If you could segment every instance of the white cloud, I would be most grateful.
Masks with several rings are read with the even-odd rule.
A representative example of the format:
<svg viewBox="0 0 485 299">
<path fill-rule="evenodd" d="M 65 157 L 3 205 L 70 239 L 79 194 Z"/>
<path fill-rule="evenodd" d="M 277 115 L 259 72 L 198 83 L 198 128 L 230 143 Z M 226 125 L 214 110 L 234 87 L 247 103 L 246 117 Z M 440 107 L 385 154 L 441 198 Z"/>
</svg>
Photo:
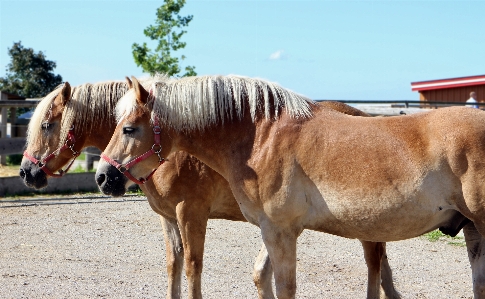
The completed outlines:
<svg viewBox="0 0 485 299">
<path fill-rule="evenodd" d="M 286 57 L 286 53 L 285 55 L 284 50 L 277 50 L 277 51 L 271 54 L 270 53 L 269 59 L 272 60 L 280 60 Z"/>
</svg>

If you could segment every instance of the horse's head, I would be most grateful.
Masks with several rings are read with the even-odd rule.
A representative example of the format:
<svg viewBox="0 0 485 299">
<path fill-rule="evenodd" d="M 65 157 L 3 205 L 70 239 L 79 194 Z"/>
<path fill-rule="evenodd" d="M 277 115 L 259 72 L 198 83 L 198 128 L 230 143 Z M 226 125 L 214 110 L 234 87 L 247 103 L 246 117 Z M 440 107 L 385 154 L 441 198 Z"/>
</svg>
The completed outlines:
<svg viewBox="0 0 485 299">
<path fill-rule="evenodd" d="M 114 196 L 121 196 L 132 183 L 142 184 L 151 177 L 153 173 L 164 160 L 163 158 L 168 154 L 172 146 L 171 139 L 164 128 L 161 128 L 157 117 L 152 121 L 151 102 L 149 92 L 140 84 L 136 78 L 132 77 L 133 82 L 128 82 L 130 89 L 120 100 L 117 105 L 117 112 L 118 124 L 108 145 L 102 154 L 96 173 L 96 182 L 103 193 Z"/>
<path fill-rule="evenodd" d="M 71 87 L 67 81 L 63 86 L 53 91 L 41 101 L 37 107 L 29 124 L 28 132 L 27 145 L 21 165 L 20 170 L 20 175 L 26 185 L 38 189 L 47 186 L 47 176 L 60 176 L 53 173 L 60 169 L 75 157 L 78 153 L 74 147 L 75 138 L 72 129 L 67 134 L 67 138 L 64 144 L 60 145 L 63 131 L 62 128 L 62 115 L 71 97 Z"/>
</svg>

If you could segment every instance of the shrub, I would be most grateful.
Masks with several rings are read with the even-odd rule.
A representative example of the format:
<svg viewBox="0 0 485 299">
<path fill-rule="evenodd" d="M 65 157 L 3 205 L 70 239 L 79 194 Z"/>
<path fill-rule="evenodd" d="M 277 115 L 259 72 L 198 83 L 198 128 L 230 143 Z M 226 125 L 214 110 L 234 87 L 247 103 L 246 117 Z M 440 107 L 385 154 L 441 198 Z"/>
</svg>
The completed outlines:
<svg viewBox="0 0 485 299">
<path fill-rule="evenodd" d="M 6 164 L 9 165 L 20 165 L 22 160 L 23 156 L 22 154 L 15 154 L 13 155 L 7 155 L 6 160 Z"/>
</svg>

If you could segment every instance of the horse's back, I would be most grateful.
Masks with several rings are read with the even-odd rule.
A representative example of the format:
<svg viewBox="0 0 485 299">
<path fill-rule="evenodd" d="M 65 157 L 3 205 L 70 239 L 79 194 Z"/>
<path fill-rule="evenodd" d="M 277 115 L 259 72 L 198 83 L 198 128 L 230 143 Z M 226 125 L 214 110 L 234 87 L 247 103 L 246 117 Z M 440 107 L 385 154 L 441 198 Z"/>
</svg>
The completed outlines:
<svg viewBox="0 0 485 299">
<path fill-rule="evenodd" d="M 349 115 L 354 116 L 359 116 L 370 117 L 371 115 L 354 107 L 348 105 L 341 102 L 335 101 L 323 101 L 318 103 L 318 105 Z"/>
<path fill-rule="evenodd" d="M 304 141 L 295 143 L 310 148 L 318 146 L 318 152 L 332 153 L 345 155 L 347 150 L 352 156 L 352 160 L 368 160 L 372 157 L 379 156 L 378 163 L 386 162 L 389 158 L 395 163 L 403 158 L 404 164 L 409 161 L 420 165 L 430 163 L 433 157 L 447 155 L 457 155 L 451 151 L 465 150 L 481 152 L 485 141 L 485 113 L 476 109 L 457 107 L 450 107 L 406 116 L 359 118 L 339 114 L 329 109 L 321 108 L 317 110 L 314 118 L 308 121 L 306 128 L 301 130 L 300 138 Z M 311 146 L 305 145 L 306 140 L 316 145 Z M 315 136 L 312 141 L 307 135 Z M 358 157 L 359 153 L 362 157 Z"/>
</svg>

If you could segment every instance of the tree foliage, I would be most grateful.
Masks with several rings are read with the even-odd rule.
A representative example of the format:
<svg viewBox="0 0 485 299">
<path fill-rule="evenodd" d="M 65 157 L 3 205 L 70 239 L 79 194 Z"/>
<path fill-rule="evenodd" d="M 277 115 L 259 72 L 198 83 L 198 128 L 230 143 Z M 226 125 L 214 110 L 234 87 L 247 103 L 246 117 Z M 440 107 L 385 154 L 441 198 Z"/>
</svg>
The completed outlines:
<svg viewBox="0 0 485 299">
<path fill-rule="evenodd" d="M 181 17 L 179 13 L 185 3 L 185 0 L 164 0 L 165 3 L 157 9 L 157 14 L 156 24 L 148 26 L 143 33 L 152 40 L 158 40 L 158 45 L 153 52 L 144 42 L 142 46 L 136 43 L 132 44 L 132 51 L 135 62 L 137 66 L 141 66 L 144 72 L 150 73 L 152 75 L 159 73 L 166 74 L 170 76 L 177 75 L 181 72 L 179 64 L 180 60 L 185 60 L 184 54 L 180 58 L 171 56 L 171 51 L 176 51 L 185 47 L 186 43 L 181 41 L 181 37 L 187 32 L 181 28 L 188 26 L 193 17 L 192 15 Z M 185 73 L 181 76 L 193 76 L 197 75 L 194 66 L 185 66 Z"/>
<path fill-rule="evenodd" d="M 6 71 L 6 77 L 0 77 L 0 89 L 4 92 L 10 93 L 29 98 L 44 96 L 50 92 L 62 82 L 62 76 L 52 73 L 56 66 L 56 62 L 47 60 L 42 51 L 35 53 L 32 48 L 24 48 L 19 40 L 8 51 L 11 61 L 7 66 Z"/>
</svg>

